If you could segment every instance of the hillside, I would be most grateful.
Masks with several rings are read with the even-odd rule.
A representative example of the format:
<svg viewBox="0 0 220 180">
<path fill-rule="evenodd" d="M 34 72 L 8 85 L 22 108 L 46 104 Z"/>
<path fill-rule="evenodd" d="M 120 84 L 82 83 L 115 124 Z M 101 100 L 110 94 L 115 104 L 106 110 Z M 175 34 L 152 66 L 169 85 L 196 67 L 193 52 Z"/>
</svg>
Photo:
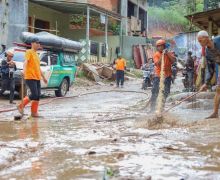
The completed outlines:
<svg viewBox="0 0 220 180">
<path fill-rule="evenodd" d="M 149 3 L 150 6 L 148 11 L 149 19 L 149 37 L 161 35 L 160 36 L 167 38 L 171 37 L 179 33 L 184 32 L 191 30 L 190 24 L 184 16 L 191 13 L 198 12 L 203 10 L 203 0 L 191 0 L 172 0 L 168 1 L 156 0 L 150 0 Z"/>
</svg>

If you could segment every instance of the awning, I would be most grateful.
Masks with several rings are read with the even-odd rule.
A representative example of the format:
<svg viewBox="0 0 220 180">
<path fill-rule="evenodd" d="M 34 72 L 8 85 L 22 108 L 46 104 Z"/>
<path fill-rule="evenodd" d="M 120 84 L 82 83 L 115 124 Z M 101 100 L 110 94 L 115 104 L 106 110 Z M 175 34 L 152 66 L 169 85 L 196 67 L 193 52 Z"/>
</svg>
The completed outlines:
<svg viewBox="0 0 220 180">
<path fill-rule="evenodd" d="M 104 14 L 115 19 L 120 21 L 121 19 L 121 15 L 97 6 L 85 3 L 72 2 L 63 0 L 29 0 L 32 2 L 40 5 L 45 6 L 50 8 L 64 13 L 75 14 L 85 14 L 86 12 L 86 8 L 89 7 L 92 11 L 90 12 L 91 14 L 92 15 L 98 12 L 99 13 Z"/>
<path fill-rule="evenodd" d="M 187 19 L 193 24 L 202 29 L 204 29 L 208 30 L 209 22 L 210 21 L 214 22 L 213 23 L 213 34 L 218 34 L 218 28 L 220 28 L 220 8 L 216 9 L 208 11 L 197 13 L 190 15 L 186 16 Z"/>
</svg>

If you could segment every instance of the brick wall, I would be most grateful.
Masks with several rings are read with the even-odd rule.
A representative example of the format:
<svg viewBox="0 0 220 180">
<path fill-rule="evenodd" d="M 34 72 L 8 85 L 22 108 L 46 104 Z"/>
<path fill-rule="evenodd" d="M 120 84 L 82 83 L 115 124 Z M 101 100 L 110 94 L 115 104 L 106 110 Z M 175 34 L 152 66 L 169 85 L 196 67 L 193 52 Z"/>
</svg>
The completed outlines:
<svg viewBox="0 0 220 180">
<path fill-rule="evenodd" d="M 100 7 L 111 11 L 118 12 L 119 7 L 118 6 L 119 2 L 118 4 L 119 0 L 89 0 L 87 1 L 91 4 L 93 4 Z"/>
</svg>

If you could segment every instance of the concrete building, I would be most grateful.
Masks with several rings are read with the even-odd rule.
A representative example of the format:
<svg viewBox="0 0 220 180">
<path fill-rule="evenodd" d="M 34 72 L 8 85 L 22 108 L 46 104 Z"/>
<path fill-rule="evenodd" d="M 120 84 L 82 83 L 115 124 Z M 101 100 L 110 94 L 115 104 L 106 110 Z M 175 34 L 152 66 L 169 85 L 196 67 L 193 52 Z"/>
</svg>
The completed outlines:
<svg viewBox="0 0 220 180">
<path fill-rule="evenodd" d="M 121 50 L 125 57 L 131 59 L 132 57 L 132 46 L 136 44 L 141 44 L 146 43 L 146 37 L 141 37 L 140 38 L 141 33 L 146 34 L 147 28 L 147 0 L 105 0 L 105 4 L 102 0 L 54 0 L 24 0 L 20 1 L 8 0 L 0 0 L 0 14 L 2 18 L 0 20 L 0 44 L 4 44 L 8 47 L 12 46 L 14 41 L 18 42 L 20 41 L 19 37 L 22 31 L 27 31 L 35 33 L 42 31 L 46 31 L 70 39 L 80 41 L 84 44 L 84 48 L 79 57 L 82 61 L 100 61 L 104 62 L 111 61 L 116 57 L 116 51 L 117 47 L 121 47 Z M 133 35 L 138 36 L 140 37 L 135 37 Z"/>
</svg>

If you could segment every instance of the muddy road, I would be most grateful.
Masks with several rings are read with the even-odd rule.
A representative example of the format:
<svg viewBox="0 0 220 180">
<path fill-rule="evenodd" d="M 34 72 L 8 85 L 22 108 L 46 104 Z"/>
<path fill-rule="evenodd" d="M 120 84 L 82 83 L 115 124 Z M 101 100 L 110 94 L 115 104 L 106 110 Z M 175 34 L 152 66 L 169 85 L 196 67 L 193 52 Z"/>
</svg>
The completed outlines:
<svg viewBox="0 0 220 180">
<path fill-rule="evenodd" d="M 116 91 L 115 87 L 105 86 L 100 86 L 95 88 L 79 89 L 73 90 L 69 95 L 82 95 L 77 98 L 58 100 L 40 107 L 40 114 L 44 117 L 36 119 L 28 119 L 18 122 L 13 121 L 13 117 L 17 112 L 11 112 L 0 114 L 0 179 L 4 180 L 13 179 L 21 180 L 32 179 L 46 179 L 50 180 L 63 179 L 67 180 L 70 179 L 87 180 L 108 178 L 113 179 L 175 179 L 220 179 L 220 120 L 202 120 L 211 110 L 194 109 L 186 110 L 180 108 L 171 112 L 164 120 L 163 125 L 146 128 L 146 125 L 151 115 L 144 108 L 147 98 L 146 91 L 143 93 L 138 93 L 133 91 L 140 91 L 140 83 L 136 81 L 132 81 L 123 88 Z M 83 95 L 84 92 L 106 91 L 98 93 Z M 2 109 L 7 105 L 1 105 Z M 29 109 L 26 109 L 26 113 L 29 113 Z M 45 97 L 43 101 L 49 100 Z M 6 104 L 5 100 L 1 100 L 2 102 Z"/>
</svg>

